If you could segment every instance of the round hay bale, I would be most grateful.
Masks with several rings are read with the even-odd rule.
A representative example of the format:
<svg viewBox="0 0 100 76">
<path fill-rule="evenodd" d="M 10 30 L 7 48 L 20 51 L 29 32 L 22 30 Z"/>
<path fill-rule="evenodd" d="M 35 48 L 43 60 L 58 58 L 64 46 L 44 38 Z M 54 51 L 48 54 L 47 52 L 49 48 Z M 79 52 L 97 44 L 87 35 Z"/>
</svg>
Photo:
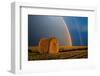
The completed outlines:
<svg viewBox="0 0 100 76">
<path fill-rule="evenodd" d="M 49 54 L 57 54 L 59 51 L 59 42 L 57 38 L 54 37 L 49 39 L 51 40 L 48 42 L 50 42 L 49 45 Z"/>
<path fill-rule="evenodd" d="M 39 51 L 38 49 L 39 53 L 43 54 L 48 53 L 49 44 L 49 40 L 45 38 L 41 38 L 43 39 L 40 39 L 39 44 Z"/>
</svg>

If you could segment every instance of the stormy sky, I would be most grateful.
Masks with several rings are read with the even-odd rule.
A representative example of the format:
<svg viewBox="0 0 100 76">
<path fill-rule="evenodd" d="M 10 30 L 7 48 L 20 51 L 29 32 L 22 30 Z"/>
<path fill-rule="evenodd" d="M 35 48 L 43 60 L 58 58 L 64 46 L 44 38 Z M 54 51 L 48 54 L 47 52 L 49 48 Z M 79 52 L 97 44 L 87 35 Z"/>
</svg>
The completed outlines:
<svg viewBox="0 0 100 76">
<path fill-rule="evenodd" d="M 65 26 L 67 26 L 72 40 L 72 45 L 75 46 L 88 45 L 88 17 L 84 17 L 72 16 L 58 16 L 42 15 L 28 15 L 28 45 L 31 46 L 37 46 L 40 39 L 42 38 L 57 37 L 59 39 L 60 43 L 60 45 L 67 45 L 68 41 L 66 37 L 67 36 L 68 36 L 66 32 Z"/>
</svg>

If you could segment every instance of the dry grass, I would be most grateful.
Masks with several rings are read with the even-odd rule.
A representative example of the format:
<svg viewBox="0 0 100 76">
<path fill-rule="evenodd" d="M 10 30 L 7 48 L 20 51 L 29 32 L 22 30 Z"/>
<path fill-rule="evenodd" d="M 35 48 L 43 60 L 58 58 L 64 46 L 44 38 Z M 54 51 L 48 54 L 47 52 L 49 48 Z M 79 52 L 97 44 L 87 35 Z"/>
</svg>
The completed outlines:
<svg viewBox="0 0 100 76">
<path fill-rule="evenodd" d="M 53 59 L 70 59 L 83 58 L 87 58 L 88 56 L 88 47 L 86 46 L 60 46 L 59 49 L 59 53 L 54 55 L 50 54 L 40 54 L 38 51 L 38 46 L 32 46 L 34 47 L 29 47 L 30 52 L 29 50 L 28 55 L 28 60 L 46 60 L 50 59 L 48 60 Z"/>
<path fill-rule="evenodd" d="M 73 50 L 78 49 L 89 48 L 86 46 L 59 46 L 59 51 L 62 51 L 67 50 L 65 51 L 70 50 L 75 49 Z M 33 52 L 38 52 L 39 49 L 38 46 L 30 46 L 29 49 L 30 50 Z"/>
</svg>

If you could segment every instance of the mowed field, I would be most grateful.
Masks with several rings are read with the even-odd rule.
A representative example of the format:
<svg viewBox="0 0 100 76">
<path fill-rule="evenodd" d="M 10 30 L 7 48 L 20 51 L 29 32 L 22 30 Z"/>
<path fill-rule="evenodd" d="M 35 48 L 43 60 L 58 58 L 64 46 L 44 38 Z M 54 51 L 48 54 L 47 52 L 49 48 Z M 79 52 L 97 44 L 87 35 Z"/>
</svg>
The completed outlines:
<svg viewBox="0 0 100 76">
<path fill-rule="evenodd" d="M 88 47 L 86 46 L 59 46 L 59 53 L 55 54 L 56 55 L 46 54 L 41 54 L 37 51 L 39 50 L 38 46 L 31 46 L 30 48 L 29 46 L 28 55 L 28 59 L 29 61 L 36 60 L 50 60 L 55 59 L 53 60 L 58 59 L 75 59 L 84 58 L 88 58 Z"/>
</svg>

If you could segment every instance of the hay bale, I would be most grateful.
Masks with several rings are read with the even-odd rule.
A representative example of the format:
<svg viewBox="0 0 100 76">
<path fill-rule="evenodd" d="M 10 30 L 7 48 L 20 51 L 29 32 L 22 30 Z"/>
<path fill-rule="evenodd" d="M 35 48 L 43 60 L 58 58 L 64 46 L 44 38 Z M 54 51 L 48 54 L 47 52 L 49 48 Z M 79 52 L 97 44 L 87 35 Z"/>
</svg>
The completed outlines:
<svg viewBox="0 0 100 76">
<path fill-rule="evenodd" d="M 43 39 L 40 39 L 39 44 L 39 50 L 38 50 L 40 54 L 44 54 L 48 53 L 49 44 L 49 40 L 45 38 L 41 38 Z"/>
<path fill-rule="evenodd" d="M 50 38 L 49 41 L 50 42 L 49 45 L 49 54 L 57 54 L 59 51 L 59 42 L 57 38 L 53 37 L 54 38 Z"/>
</svg>

